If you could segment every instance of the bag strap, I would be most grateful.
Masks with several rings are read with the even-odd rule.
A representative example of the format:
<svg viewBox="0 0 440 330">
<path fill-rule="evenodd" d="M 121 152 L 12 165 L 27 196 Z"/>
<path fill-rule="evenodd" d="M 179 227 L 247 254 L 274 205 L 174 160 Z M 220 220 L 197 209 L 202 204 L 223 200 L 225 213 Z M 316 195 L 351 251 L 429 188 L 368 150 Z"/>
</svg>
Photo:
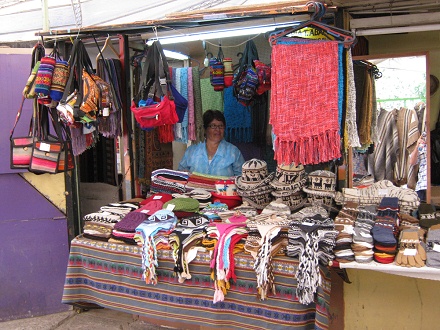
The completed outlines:
<svg viewBox="0 0 440 330">
<path fill-rule="evenodd" d="M 36 63 L 41 60 L 41 58 L 45 56 L 45 50 L 44 46 L 40 43 L 38 42 L 33 48 L 32 52 L 31 65 L 30 71 L 32 72 L 33 69 Z"/>
<path fill-rule="evenodd" d="M 73 114 L 76 118 L 83 100 L 83 84 L 82 75 L 83 69 L 92 75 L 93 71 L 93 68 L 91 60 L 87 53 L 87 52 L 83 43 L 80 39 L 75 39 L 71 52 L 71 56 L 69 61 L 70 69 L 69 78 L 66 84 L 64 92 L 62 97 L 59 103 L 65 105 L 67 102 L 68 97 L 74 92 L 75 88 L 77 92 L 77 98 L 75 103 L 73 107 Z M 76 84 L 74 83 L 76 78 Z"/>
<path fill-rule="evenodd" d="M 156 41 L 155 43 L 157 50 L 157 54 L 158 58 L 154 60 L 158 63 L 158 74 L 159 84 L 161 88 L 163 96 L 168 95 L 169 99 L 173 100 L 172 92 L 171 94 L 169 91 L 169 84 L 171 84 L 171 80 L 169 68 L 167 60 L 162 47 L 159 41 Z"/>
<path fill-rule="evenodd" d="M 19 119 L 20 119 L 23 108 L 24 102 L 26 98 L 23 95 L 22 100 L 22 101 L 19 107 L 15 120 L 15 122 L 12 129 L 10 133 L 10 140 L 12 140 L 13 135 L 17 124 L 18 124 Z M 33 117 L 35 116 L 32 116 L 31 122 L 31 126 L 33 126 Z"/>
</svg>

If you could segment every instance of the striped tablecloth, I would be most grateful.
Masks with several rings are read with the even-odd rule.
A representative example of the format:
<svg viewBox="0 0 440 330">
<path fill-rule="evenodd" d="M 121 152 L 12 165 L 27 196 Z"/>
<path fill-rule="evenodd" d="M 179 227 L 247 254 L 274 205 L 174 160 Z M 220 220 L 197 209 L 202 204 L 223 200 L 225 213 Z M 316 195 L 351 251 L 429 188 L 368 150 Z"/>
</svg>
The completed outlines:
<svg viewBox="0 0 440 330">
<path fill-rule="evenodd" d="M 178 323 L 184 326 L 196 325 L 203 327 L 237 329 L 327 329 L 329 324 L 329 308 L 331 281 L 329 271 L 322 269 L 322 283 L 317 292 L 315 303 L 304 305 L 300 304 L 295 296 L 296 285 L 295 274 L 299 260 L 277 255 L 274 259 L 274 267 L 276 294 L 263 301 L 257 300 L 256 276 L 252 267 L 253 259 L 249 254 L 241 253 L 235 256 L 237 280 L 228 291 L 223 302 L 213 303 L 214 283 L 210 278 L 209 265 L 209 253 L 200 253 L 190 265 L 191 279 L 181 284 L 173 274 L 174 263 L 171 252 L 167 250 L 159 250 L 158 285 L 147 285 L 141 278 L 142 271 L 141 262 L 141 248 L 137 246 L 117 244 L 92 240 L 79 236 L 72 240 L 62 302 L 67 304 L 92 303 L 107 308 L 160 320 L 164 319 Z"/>
</svg>

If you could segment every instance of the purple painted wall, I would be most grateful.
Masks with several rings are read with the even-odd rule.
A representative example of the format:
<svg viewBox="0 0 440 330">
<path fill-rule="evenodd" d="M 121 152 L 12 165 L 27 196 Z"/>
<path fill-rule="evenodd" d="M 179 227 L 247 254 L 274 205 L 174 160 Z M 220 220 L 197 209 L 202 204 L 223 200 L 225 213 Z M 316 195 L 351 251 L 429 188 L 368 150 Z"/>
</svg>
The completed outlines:
<svg viewBox="0 0 440 330">
<path fill-rule="evenodd" d="M 43 315 L 67 310 L 67 306 L 61 304 L 62 293 L 69 252 L 66 217 L 20 176 L 15 174 L 1 174 L 0 179 L 0 239 L 1 244 L 0 255 L 0 321 Z"/>
<path fill-rule="evenodd" d="M 18 174 L 20 171 L 10 169 L 10 147 L 9 138 L 21 100 L 21 93 L 29 74 L 31 57 L 30 50 L 28 55 L 18 54 L 0 54 L 0 123 L 0 283 L 0 322 L 8 320 L 44 315 L 67 310 L 68 306 L 61 303 L 62 293 L 69 252 L 69 244 L 67 232 L 67 220 L 65 215 L 54 206 L 31 185 Z M 32 110 L 31 101 L 26 100 L 23 115 L 16 130 L 17 134 L 25 135 L 28 128 Z"/>
<path fill-rule="evenodd" d="M 22 100 L 22 91 L 28 78 L 30 71 L 31 57 L 30 50 L 29 54 L 0 54 L 0 94 L 1 98 L 0 107 L 0 156 L 0 173 L 15 173 L 24 172 L 21 170 L 10 170 L 10 146 L 9 141 L 10 133 L 15 121 L 16 115 Z M 26 100 L 24 104 L 22 115 L 13 136 L 23 136 L 27 134 L 32 113 L 32 100 Z"/>
</svg>

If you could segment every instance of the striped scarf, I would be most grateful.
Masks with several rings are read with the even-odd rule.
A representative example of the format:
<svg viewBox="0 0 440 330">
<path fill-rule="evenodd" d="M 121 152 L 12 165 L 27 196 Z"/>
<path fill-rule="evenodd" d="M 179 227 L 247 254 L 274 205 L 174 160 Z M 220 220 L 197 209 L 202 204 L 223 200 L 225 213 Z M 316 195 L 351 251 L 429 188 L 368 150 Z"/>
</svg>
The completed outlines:
<svg viewBox="0 0 440 330">
<path fill-rule="evenodd" d="M 376 182 L 385 179 L 393 182 L 394 176 L 394 166 L 397 161 L 398 143 L 398 132 L 395 117 L 395 112 L 382 109 L 379 116 L 378 121 L 379 133 L 378 138 L 380 142 L 375 145 L 375 149 L 373 153 L 368 156 L 368 172 L 373 175 Z"/>
<path fill-rule="evenodd" d="M 397 161 L 395 165 L 395 182 L 400 186 L 407 183 L 408 179 L 409 164 L 408 161 L 410 153 L 413 150 L 420 135 L 418 128 L 418 119 L 416 111 L 413 109 L 401 108 L 397 113 L 397 127 L 399 144 Z"/>
</svg>

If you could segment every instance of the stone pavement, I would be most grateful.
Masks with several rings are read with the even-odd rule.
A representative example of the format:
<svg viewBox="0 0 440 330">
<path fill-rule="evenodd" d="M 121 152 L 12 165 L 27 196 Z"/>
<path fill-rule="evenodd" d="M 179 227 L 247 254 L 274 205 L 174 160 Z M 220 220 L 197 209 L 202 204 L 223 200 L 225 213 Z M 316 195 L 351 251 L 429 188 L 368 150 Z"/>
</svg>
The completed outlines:
<svg viewBox="0 0 440 330">
<path fill-rule="evenodd" d="M 22 319 L 4 322 L 0 322 L 0 330 L 150 330 L 169 329 L 158 325 L 150 324 L 138 319 L 135 315 L 107 309 L 99 309 L 81 310 L 72 308 L 71 310 L 64 312 L 42 316 Z"/>
</svg>

